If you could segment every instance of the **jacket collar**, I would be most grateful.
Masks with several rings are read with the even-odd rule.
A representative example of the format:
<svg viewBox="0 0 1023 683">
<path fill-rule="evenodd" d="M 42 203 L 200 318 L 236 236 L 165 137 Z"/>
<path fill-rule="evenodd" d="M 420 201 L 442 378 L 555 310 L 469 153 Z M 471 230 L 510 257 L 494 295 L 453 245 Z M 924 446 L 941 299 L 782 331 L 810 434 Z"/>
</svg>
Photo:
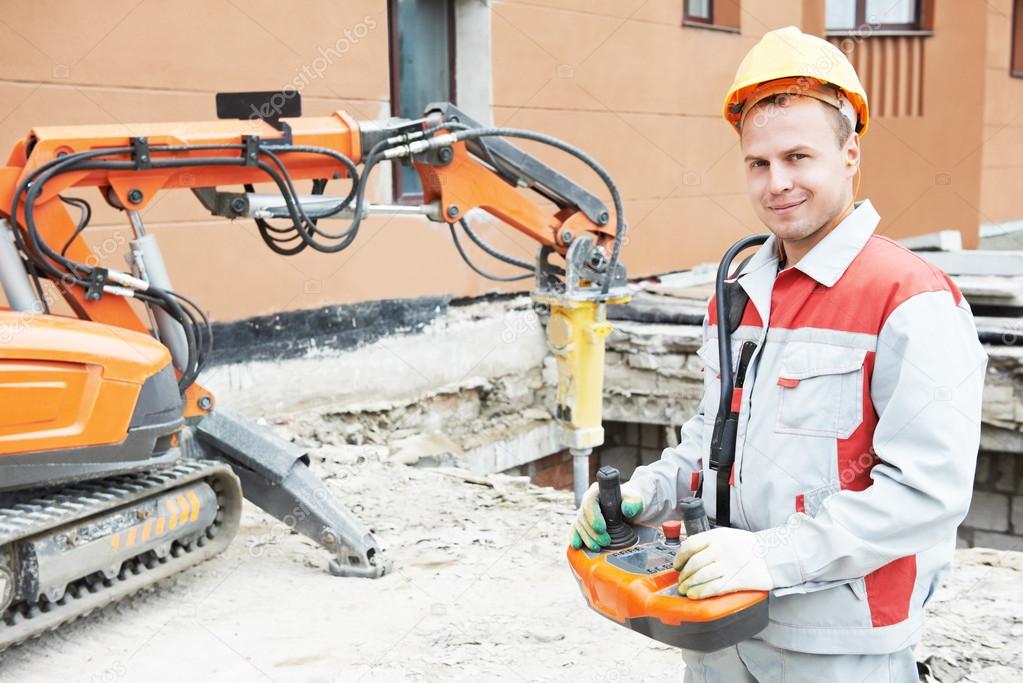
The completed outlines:
<svg viewBox="0 0 1023 683">
<path fill-rule="evenodd" d="M 794 267 L 823 285 L 830 288 L 836 283 L 863 248 L 879 223 L 880 217 L 868 199 L 864 200 L 826 236 L 809 251 Z"/>
<path fill-rule="evenodd" d="M 881 219 L 869 200 L 864 200 L 824 238 L 809 251 L 794 267 L 828 288 L 835 284 L 868 241 Z M 769 320 L 771 295 L 779 264 L 777 237 L 771 235 L 755 254 L 739 276 L 737 280 L 749 296 L 764 321 Z"/>
</svg>

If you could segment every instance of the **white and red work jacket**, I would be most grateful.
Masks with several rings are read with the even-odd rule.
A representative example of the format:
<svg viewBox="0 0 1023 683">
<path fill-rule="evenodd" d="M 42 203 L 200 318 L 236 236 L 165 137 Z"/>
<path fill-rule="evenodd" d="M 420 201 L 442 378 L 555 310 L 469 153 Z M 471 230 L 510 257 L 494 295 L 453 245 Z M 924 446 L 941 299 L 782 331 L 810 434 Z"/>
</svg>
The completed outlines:
<svg viewBox="0 0 1023 683">
<path fill-rule="evenodd" d="M 677 497 L 700 489 L 709 515 L 714 519 L 716 476 L 730 476 L 731 526 L 755 532 L 775 586 L 769 598 L 770 624 L 758 637 L 775 646 L 796 651 L 830 654 L 883 654 L 910 647 L 921 637 L 924 608 L 954 556 L 957 527 L 969 509 L 981 424 L 981 399 L 987 361 L 968 305 L 947 274 L 888 238 L 872 235 L 880 218 L 868 200 L 863 202 L 796 264 L 780 271 L 776 239 L 772 236 L 743 268 L 737 279 L 750 301 L 732 338 L 733 364 L 744 342 L 756 344 L 737 403 L 739 415 L 736 455 L 731 472 L 710 470 L 708 453 L 720 392 L 715 301 L 711 301 L 699 355 L 705 363 L 704 397 L 698 414 L 683 425 L 679 446 L 665 450 L 660 461 L 638 469 L 631 479 L 642 487 L 647 504 L 637 521 L 650 525 L 677 517 Z"/>
</svg>

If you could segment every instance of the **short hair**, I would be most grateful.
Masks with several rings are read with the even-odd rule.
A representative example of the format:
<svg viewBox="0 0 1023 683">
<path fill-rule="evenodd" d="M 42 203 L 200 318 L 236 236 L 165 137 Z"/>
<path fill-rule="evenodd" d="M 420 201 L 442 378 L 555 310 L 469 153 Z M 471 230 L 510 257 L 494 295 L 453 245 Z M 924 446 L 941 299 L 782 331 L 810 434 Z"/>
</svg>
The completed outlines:
<svg viewBox="0 0 1023 683">
<path fill-rule="evenodd" d="M 833 130 L 839 149 L 843 148 L 853 131 L 852 125 L 848 118 L 837 108 L 819 99 L 808 96 L 783 93 L 776 93 L 757 102 L 752 108 L 755 109 L 772 105 L 783 108 L 787 106 L 788 98 L 795 96 L 809 97 L 820 104 L 828 114 L 829 122 Z M 741 122 L 745 121 L 748 115 L 742 117 Z"/>
</svg>

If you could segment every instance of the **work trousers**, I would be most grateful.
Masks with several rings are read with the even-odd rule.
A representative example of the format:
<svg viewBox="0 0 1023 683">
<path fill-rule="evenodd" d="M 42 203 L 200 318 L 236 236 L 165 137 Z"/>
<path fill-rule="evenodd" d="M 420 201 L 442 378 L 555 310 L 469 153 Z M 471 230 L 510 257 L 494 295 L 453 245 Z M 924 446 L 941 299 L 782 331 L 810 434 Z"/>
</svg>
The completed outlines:
<svg viewBox="0 0 1023 683">
<path fill-rule="evenodd" d="M 759 639 L 749 639 L 736 645 L 711 653 L 682 650 L 686 668 L 683 683 L 918 683 L 919 679 L 916 663 L 912 648 L 906 648 L 890 654 L 876 655 L 833 655 L 811 654 L 776 648 Z"/>
</svg>

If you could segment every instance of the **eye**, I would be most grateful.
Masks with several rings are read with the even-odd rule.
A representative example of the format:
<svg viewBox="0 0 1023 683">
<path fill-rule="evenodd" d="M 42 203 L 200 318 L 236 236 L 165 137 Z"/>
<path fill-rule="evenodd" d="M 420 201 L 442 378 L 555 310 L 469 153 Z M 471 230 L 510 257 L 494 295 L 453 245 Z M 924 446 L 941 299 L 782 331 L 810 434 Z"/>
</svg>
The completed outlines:
<svg viewBox="0 0 1023 683">
<path fill-rule="evenodd" d="M 764 160 L 755 160 L 750 163 L 750 168 L 757 168 L 762 167 L 767 165 L 767 162 Z"/>
<path fill-rule="evenodd" d="M 795 153 L 791 155 L 790 154 L 790 158 L 797 161 L 808 157 L 808 155 L 801 153 Z"/>
</svg>

